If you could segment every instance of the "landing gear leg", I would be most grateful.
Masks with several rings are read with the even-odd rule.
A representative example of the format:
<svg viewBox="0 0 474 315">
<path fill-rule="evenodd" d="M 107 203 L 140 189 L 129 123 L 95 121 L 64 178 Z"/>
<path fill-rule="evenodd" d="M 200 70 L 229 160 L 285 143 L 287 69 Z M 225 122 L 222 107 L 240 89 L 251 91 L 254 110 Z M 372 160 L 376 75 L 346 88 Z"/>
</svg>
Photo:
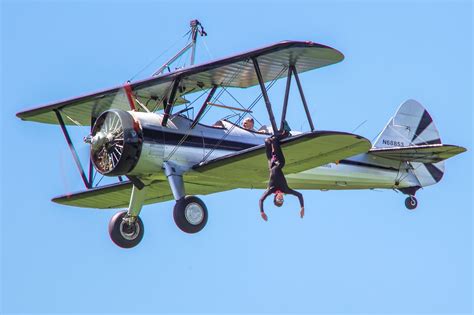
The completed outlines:
<svg viewBox="0 0 474 315">
<path fill-rule="evenodd" d="M 143 205 L 146 193 L 146 187 L 139 189 L 134 185 L 132 189 L 131 198 L 128 211 L 123 211 L 119 212 L 113 216 L 109 223 L 109 234 L 113 242 L 118 246 L 124 248 L 131 248 L 139 244 L 143 237 L 144 233 L 144 226 L 142 221 L 139 216 L 139 214 Z"/>
<path fill-rule="evenodd" d="M 173 165 L 169 162 L 165 162 L 164 165 L 165 174 L 167 177 L 174 197 L 176 201 L 173 212 L 173 217 L 176 224 L 181 230 L 187 233 L 197 233 L 203 229 L 207 222 L 208 216 L 207 208 L 202 200 L 195 196 L 186 196 L 182 174 L 177 166 Z"/>
<path fill-rule="evenodd" d="M 179 167 L 169 162 L 164 162 L 163 167 L 164 165 L 164 171 L 167 178 L 174 197 L 176 201 L 178 201 L 185 197 L 185 192 L 184 183 L 182 175 L 183 172 L 179 169 Z"/>
<path fill-rule="evenodd" d="M 418 203 L 417 199 L 414 196 L 410 196 L 405 199 L 405 205 L 407 209 L 412 210 L 413 210 L 417 207 Z"/>
</svg>

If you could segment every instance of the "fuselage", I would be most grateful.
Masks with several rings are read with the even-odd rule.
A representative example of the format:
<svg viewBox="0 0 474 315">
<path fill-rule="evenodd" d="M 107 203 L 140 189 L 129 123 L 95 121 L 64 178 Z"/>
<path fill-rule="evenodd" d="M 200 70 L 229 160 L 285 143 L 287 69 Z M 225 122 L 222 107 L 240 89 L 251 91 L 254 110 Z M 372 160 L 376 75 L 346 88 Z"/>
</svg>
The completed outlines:
<svg viewBox="0 0 474 315">
<path fill-rule="evenodd" d="M 161 126 L 162 115 L 152 113 L 130 112 L 140 123 L 143 134 L 143 143 L 139 161 L 130 174 L 152 177 L 161 171 L 164 161 L 171 161 L 187 171 L 192 172 L 192 166 L 210 160 L 263 144 L 265 140 L 271 134 L 247 130 L 226 120 L 218 121 L 215 127 L 199 124 L 190 130 L 191 120 L 181 115 L 172 117 L 168 122 L 166 127 Z M 306 170 L 302 172 L 285 175 L 290 186 L 296 189 L 312 189 L 323 190 L 344 189 L 403 188 L 419 186 L 419 182 L 411 170 L 409 164 L 382 158 L 367 153 L 357 155 L 343 160 Z M 264 188 L 266 183 L 262 183 L 261 187 L 255 188 Z M 292 132 L 293 136 L 301 132 Z"/>
</svg>

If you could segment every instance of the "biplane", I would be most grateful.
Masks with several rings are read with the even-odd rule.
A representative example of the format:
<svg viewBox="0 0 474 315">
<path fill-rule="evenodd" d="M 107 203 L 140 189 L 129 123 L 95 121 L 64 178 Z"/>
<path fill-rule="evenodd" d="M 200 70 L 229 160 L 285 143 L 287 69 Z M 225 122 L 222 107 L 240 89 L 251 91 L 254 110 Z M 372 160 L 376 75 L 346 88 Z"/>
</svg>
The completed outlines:
<svg viewBox="0 0 474 315">
<path fill-rule="evenodd" d="M 334 48 L 309 41 L 285 41 L 228 57 L 171 71 L 170 64 L 186 51 L 191 49 L 193 62 L 197 34 L 206 35 L 201 24 L 195 19 L 191 24 L 192 41 L 149 78 L 87 95 L 20 112 L 16 116 L 23 120 L 59 125 L 70 148 L 85 186 L 85 190 L 56 197 L 51 200 L 62 205 L 102 209 L 127 208 L 113 216 L 109 224 L 109 234 L 114 243 L 123 248 L 133 248 L 143 239 L 144 225 L 139 216 L 143 206 L 175 199 L 173 215 L 176 224 L 183 232 L 196 233 L 203 229 L 209 219 L 206 204 L 197 195 L 206 195 L 238 188 L 251 189 L 266 189 L 268 173 L 264 144 L 266 138 L 282 131 L 286 118 L 291 84 L 294 78 L 301 99 L 302 107 L 310 128 L 307 132 L 293 132 L 281 142 L 286 161 L 285 173 L 290 187 L 301 190 L 393 189 L 407 195 L 405 206 L 413 210 L 418 204 L 415 194 L 419 189 L 439 182 L 444 175 L 444 160 L 465 151 L 463 147 L 443 144 L 431 116 L 423 106 L 414 100 L 404 101 L 373 144 L 362 136 L 346 132 L 315 130 L 300 79 L 299 74 L 343 61 L 344 55 Z M 248 88 L 254 86 L 260 87 L 260 95 L 248 108 L 231 107 L 218 101 L 223 90 Z M 84 170 L 68 131 L 67 126 L 91 126 L 84 140 L 90 147 L 89 171 Z M 270 124 L 257 130 L 248 130 L 240 126 L 241 119 L 251 111 L 261 98 L 263 100 Z M 267 92 L 272 83 L 284 77 L 286 81 L 281 118 L 278 124 Z M 222 107 L 238 113 L 235 120 L 222 119 L 213 124 L 203 124 L 202 117 L 214 107 Z M 205 97 L 195 114 L 191 115 L 187 96 L 200 92 Z M 107 177 L 118 178 L 116 182 L 98 186 L 93 182 L 97 173 Z"/>
</svg>

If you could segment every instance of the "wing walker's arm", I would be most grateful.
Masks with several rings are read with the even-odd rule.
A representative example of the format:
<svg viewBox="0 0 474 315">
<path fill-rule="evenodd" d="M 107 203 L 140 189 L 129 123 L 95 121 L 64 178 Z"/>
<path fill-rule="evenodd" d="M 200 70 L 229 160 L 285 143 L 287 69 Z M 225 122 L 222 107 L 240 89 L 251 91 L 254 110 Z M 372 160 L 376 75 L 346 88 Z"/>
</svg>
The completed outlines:
<svg viewBox="0 0 474 315">
<path fill-rule="evenodd" d="M 299 199 L 300 207 L 304 207 L 304 200 L 303 195 L 299 192 L 295 190 L 289 188 L 283 191 L 286 194 L 290 194 L 295 196 Z"/>
</svg>

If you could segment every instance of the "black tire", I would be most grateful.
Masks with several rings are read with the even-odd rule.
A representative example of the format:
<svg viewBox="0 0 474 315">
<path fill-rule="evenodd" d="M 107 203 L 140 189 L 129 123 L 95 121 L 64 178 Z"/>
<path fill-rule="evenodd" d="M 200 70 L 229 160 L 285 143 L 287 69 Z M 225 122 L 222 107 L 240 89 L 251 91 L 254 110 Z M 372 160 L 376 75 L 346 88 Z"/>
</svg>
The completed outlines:
<svg viewBox="0 0 474 315">
<path fill-rule="evenodd" d="M 130 248 L 134 247 L 139 244 L 143 237 L 144 233 L 144 226 L 142 221 L 139 216 L 131 226 L 122 220 L 128 212 L 126 211 L 122 211 L 115 214 L 111 219 L 108 226 L 109 234 L 113 242 L 118 246 L 124 248 Z"/>
<path fill-rule="evenodd" d="M 417 206 L 418 204 L 417 199 L 413 196 L 409 197 L 408 196 L 405 200 L 405 204 L 406 208 L 410 210 L 414 210 Z"/>
<path fill-rule="evenodd" d="M 177 226 L 183 231 L 191 234 L 196 233 L 202 230 L 206 224 L 208 219 L 208 213 L 207 208 L 203 201 L 197 197 L 193 196 L 186 196 L 180 200 L 175 203 L 173 214 L 174 220 Z"/>
</svg>

